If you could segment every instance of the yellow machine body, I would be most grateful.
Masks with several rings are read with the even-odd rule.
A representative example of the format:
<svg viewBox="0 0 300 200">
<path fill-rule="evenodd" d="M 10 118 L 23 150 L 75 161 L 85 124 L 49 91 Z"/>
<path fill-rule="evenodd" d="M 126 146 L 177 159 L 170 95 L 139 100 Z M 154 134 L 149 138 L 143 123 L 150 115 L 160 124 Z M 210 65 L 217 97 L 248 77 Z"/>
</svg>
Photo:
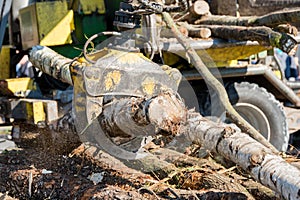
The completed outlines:
<svg viewBox="0 0 300 200">
<path fill-rule="evenodd" d="M 73 15 L 74 15 L 72 10 L 68 10 L 68 5 L 66 1 L 56 1 L 52 2 L 41 2 L 35 3 L 31 5 L 20 10 L 20 18 L 22 43 L 24 50 L 38 44 L 48 46 L 52 46 L 68 44 L 72 43 L 71 33 L 74 29 L 74 22 Z"/>
</svg>

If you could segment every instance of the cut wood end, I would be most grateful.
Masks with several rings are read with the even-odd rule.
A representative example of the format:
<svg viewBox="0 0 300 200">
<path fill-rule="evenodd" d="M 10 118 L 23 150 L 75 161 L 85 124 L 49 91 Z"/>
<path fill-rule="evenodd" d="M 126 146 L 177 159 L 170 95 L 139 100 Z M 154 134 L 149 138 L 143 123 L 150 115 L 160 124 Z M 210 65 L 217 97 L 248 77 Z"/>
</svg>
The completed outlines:
<svg viewBox="0 0 300 200">
<path fill-rule="evenodd" d="M 210 8 L 208 3 L 207 2 L 202 0 L 199 0 L 195 2 L 194 3 L 191 8 L 191 12 L 196 15 L 200 15 L 199 16 L 208 14 L 210 12 Z"/>
</svg>

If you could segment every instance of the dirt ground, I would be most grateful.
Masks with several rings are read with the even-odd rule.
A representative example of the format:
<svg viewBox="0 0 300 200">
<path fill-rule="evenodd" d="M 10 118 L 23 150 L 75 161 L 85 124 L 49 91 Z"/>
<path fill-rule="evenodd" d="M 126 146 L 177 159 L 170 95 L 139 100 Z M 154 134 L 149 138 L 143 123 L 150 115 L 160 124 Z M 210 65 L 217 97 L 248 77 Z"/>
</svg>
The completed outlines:
<svg viewBox="0 0 300 200">
<path fill-rule="evenodd" d="M 203 167 L 190 169 L 192 166 L 183 170 L 176 176 L 169 176 L 162 179 L 153 173 L 145 174 L 134 170 L 128 169 L 121 164 L 116 163 L 117 167 L 110 167 L 111 160 L 107 162 L 98 162 L 83 154 L 82 146 L 75 134 L 71 132 L 58 133 L 45 129 L 39 129 L 35 126 L 22 124 L 20 138 L 14 140 L 18 148 L 13 150 L 5 151 L 0 154 L 0 199 L 112 199 L 251 199 L 247 194 L 251 192 L 251 197 L 255 197 L 255 199 L 277 199 L 276 194 L 268 190 L 261 192 L 260 186 L 253 186 L 250 178 L 235 166 L 228 169 L 221 167 Z M 227 171 L 224 180 L 218 176 L 217 179 L 224 185 L 226 185 L 225 189 L 208 185 L 208 181 L 204 182 L 206 176 L 211 181 L 215 171 L 219 172 L 223 170 Z M 237 190 L 231 190 L 228 185 L 235 182 L 239 183 L 247 189 L 247 193 L 237 192 Z M 229 171 L 239 171 L 243 176 L 235 176 Z"/>
<path fill-rule="evenodd" d="M 140 184 L 140 180 L 136 179 L 132 179 L 107 168 L 95 165 L 91 161 L 79 156 L 71 155 L 72 150 L 76 149 L 80 144 L 77 136 L 72 133 L 62 133 L 58 135 L 47 129 L 37 129 L 36 127 L 28 125 L 21 125 L 21 138 L 15 141 L 19 149 L 2 152 L 0 156 L 0 192 L 19 199 L 112 199 L 124 199 L 122 196 L 126 195 L 126 198 L 131 195 L 133 199 L 137 199 L 147 198 L 147 194 L 140 194 L 137 192 L 132 192 L 133 188 L 136 191 Z M 103 174 L 103 180 L 96 185 L 88 178 L 92 173 L 96 174 L 98 173 Z M 128 192 L 132 193 L 129 196 Z"/>
</svg>

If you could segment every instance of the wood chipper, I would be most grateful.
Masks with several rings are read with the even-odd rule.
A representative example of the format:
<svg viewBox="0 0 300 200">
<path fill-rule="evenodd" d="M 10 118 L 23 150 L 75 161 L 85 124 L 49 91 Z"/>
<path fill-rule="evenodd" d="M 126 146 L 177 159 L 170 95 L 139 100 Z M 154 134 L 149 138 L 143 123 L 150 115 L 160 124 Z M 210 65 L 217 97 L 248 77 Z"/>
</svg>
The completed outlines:
<svg viewBox="0 0 300 200">
<path fill-rule="evenodd" d="M 90 143 L 125 161 L 141 160 L 149 155 L 142 147 L 158 136 L 173 141 L 179 136 L 183 136 L 191 143 L 200 144 L 209 150 L 215 151 L 232 160 L 250 172 L 254 178 L 281 194 L 286 199 L 297 198 L 299 187 L 299 171 L 285 163 L 278 155 L 278 151 L 286 151 L 289 137 L 287 117 L 279 100 L 296 109 L 299 105 L 299 97 L 276 74 L 270 63 L 250 63 L 244 58 L 265 50 L 271 51 L 275 47 L 287 53 L 294 51 L 298 41 L 292 35 L 294 26 L 280 23 L 291 21 L 300 13 L 298 9 L 269 14 L 262 17 L 252 18 L 226 18 L 229 22 L 224 26 L 222 17 L 210 15 L 206 1 L 190 1 L 184 0 L 172 1 L 124 0 L 116 12 L 113 23 L 118 31 L 104 31 L 88 38 L 83 48 L 83 56 L 78 58 L 67 58 L 44 46 L 31 44 L 48 41 L 46 35 L 39 35 L 39 41 L 28 42 L 30 62 L 45 73 L 74 87 L 73 110 L 69 115 L 74 119 L 73 124 L 82 141 Z M 98 46 L 92 42 L 101 36 L 113 36 Z M 293 171 L 294 177 L 282 178 L 281 174 L 288 170 Z M 26 23 L 29 16 L 24 7 L 21 23 Z M 269 163 L 275 164 L 282 163 L 276 170 L 269 170 Z M 22 37 L 30 36 L 30 29 L 24 29 Z M 60 23 L 72 19 L 68 12 Z M 32 9 L 38 11 L 39 4 L 34 4 Z M 70 41 L 67 36 L 64 41 Z M 229 125 L 219 121 L 229 122 Z"/>
<path fill-rule="evenodd" d="M 195 5 L 183 0 L 176 2 L 160 3 L 144 0 L 122 2 L 115 16 L 114 24 L 120 32 L 102 32 L 90 37 L 84 45 L 82 58 L 69 59 L 44 46 L 35 46 L 29 51 L 30 59 L 33 65 L 55 78 L 70 84 L 74 85 L 73 113 L 76 130 L 82 140 L 95 145 L 122 160 L 127 161 L 138 160 L 142 162 L 149 155 L 143 148 L 149 141 L 158 136 L 176 139 L 180 135 L 185 135 L 186 140 L 203 145 L 207 149 L 218 152 L 237 163 L 250 172 L 259 181 L 277 191 L 287 199 L 298 194 L 299 184 L 296 177 L 300 175 L 298 171 L 285 164 L 278 169 L 269 171 L 268 163 L 279 163 L 283 160 L 276 154 L 287 147 L 288 137 L 286 119 L 282 105 L 270 94 L 255 84 L 242 82 L 247 76 L 260 75 L 254 70 L 252 75 L 248 70 L 250 66 L 223 68 L 231 80 L 224 83 L 238 91 L 236 108 L 249 122 L 245 120 L 232 106 L 225 89 L 212 73 L 212 69 L 217 69 L 215 63 L 249 56 L 271 46 L 279 48 L 288 53 L 294 49 L 298 42 L 293 37 L 284 32 L 279 32 L 267 27 L 245 27 L 241 26 L 229 27 L 216 25 L 204 27 L 180 21 L 192 12 Z M 178 69 L 169 67 L 173 63 L 182 66 L 181 72 L 190 82 L 191 88 L 198 88 L 209 93 L 210 101 L 205 97 L 198 108 L 189 109 L 184 102 L 192 99 L 195 92 L 189 93 L 185 97 L 179 90 L 183 77 Z M 236 124 L 237 126 L 212 121 L 202 117 L 195 109 L 199 109 L 208 101 L 211 113 L 219 118 L 225 112 L 225 118 Z M 188 39 L 188 35 L 198 35 L 204 30 L 225 39 Z M 109 40 L 97 47 L 93 44 L 93 40 L 104 35 L 113 35 Z M 298 106 L 298 97 L 286 86 L 282 86 L 287 96 Z M 295 170 L 295 177 L 281 179 L 280 175 L 286 170 Z M 242 39 L 254 39 L 258 42 L 237 42 L 238 36 Z M 235 68 L 245 73 L 239 76 L 232 72 Z M 159 29 L 158 23 L 167 26 L 169 30 Z M 216 60 L 224 58 L 216 53 L 229 54 L 225 60 Z M 274 79 L 273 83 L 280 81 L 275 75 L 268 75 Z M 265 105 L 272 113 L 263 112 Z M 272 74 L 271 69 L 266 69 L 263 73 Z M 272 184 L 276 176 L 276 185 Z M 257 139 L 260 143 L 255 142 L 252 138 Z M 268 18 L 272 18 L 273 14 L 269 14 Z M 183 92 L 189 90 L 183 87 Z M 248 133 L 250 137 L 240 132 Z M 224 35 L 218 34 L 220 30 Z M 258 133 L 263 130 L 267 132 Z M 246 97 L 241 96 L 246 93 Z"/>
</svg>

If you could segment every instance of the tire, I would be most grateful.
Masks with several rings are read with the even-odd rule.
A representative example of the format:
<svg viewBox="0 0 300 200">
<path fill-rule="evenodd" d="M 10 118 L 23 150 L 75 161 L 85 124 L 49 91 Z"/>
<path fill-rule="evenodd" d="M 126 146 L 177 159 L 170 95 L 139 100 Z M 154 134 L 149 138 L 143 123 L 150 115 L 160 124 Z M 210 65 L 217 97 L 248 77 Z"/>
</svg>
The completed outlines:
<svg viewBox="0 0 300 200">
<path fill-rule="evenodd" d="M 280 102 L 270 93 L 264 88 L 260 87 L 256 84 L 245 82 L 238 83 L 236 82 L 228 85 L 227 90 L 230 101 L 239 114 L 254 127 L 266 138 L 280 151 L 286 151 L 288 147 L 289 137 L 286 115 Z"/>
</svg>

